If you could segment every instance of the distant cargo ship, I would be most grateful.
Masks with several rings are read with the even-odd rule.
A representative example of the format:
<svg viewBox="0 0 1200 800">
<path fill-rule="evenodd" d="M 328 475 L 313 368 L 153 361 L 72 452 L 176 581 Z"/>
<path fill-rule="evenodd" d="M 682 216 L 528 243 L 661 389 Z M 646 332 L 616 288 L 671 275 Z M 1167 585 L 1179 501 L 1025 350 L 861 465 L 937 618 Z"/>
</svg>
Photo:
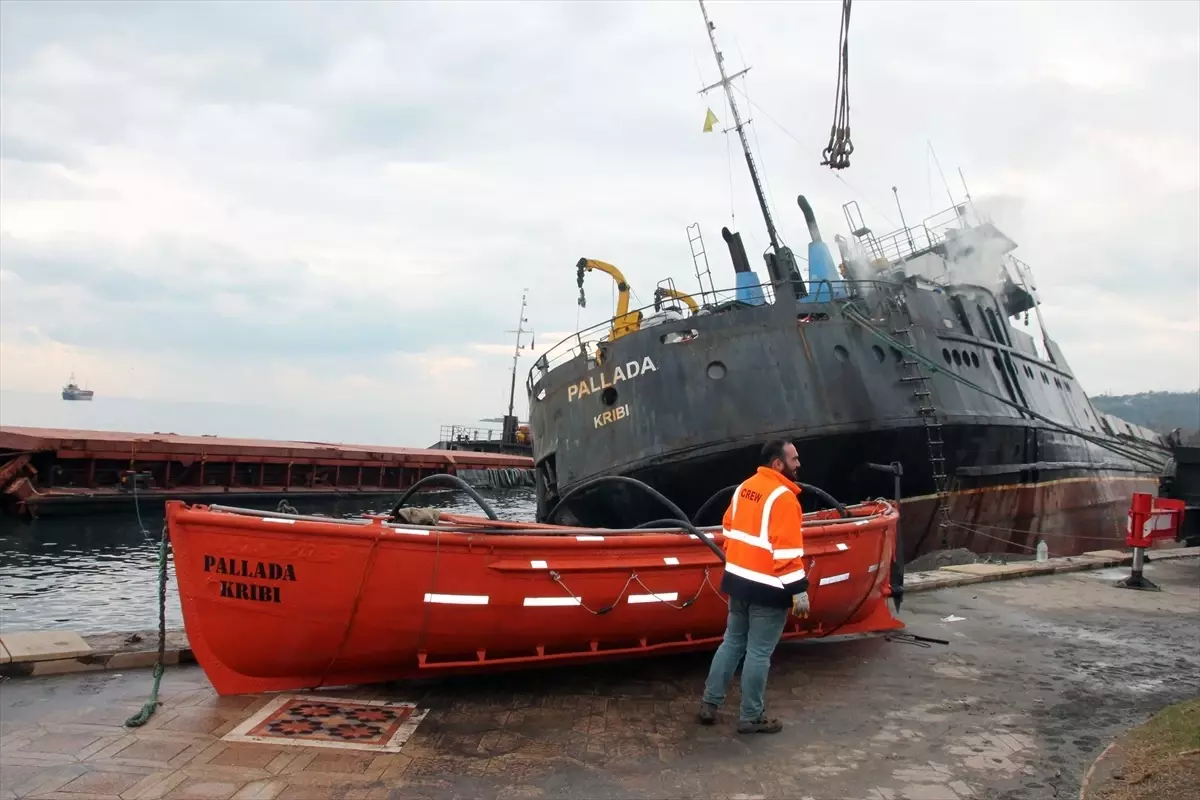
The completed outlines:
<svg viewBox="0 0 1200 800">
<path fill-rule="evenodd" d="M 74 400 L 91 401 L 94 395 L 94 391 L 89 389 L 84 389 L 77 385 L 73 373 L 68 382 L 62 389 L 62 400 Z"/>
</svg>

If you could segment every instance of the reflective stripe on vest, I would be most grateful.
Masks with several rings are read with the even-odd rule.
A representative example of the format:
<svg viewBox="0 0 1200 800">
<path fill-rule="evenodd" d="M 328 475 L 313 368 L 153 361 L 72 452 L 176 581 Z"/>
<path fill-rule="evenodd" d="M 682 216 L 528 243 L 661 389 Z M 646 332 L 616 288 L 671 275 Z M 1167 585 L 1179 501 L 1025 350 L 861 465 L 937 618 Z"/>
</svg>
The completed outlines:
<svg viewBox="0 0 1200 800">
<path fill-rule="evenodd" d="M 771 492 L 764 503 L 760 523 L 760 529 L 757 536 L 748 533 L 737 529 L 723 529 L 723 534 L 727 537 L 749 545 L 763 549 L 770 553 L 774 551 L 769 538 L 769 525 L 771 509 L 778 498 L 789 491 L 788 487 L 780 486 Z M 779 550 L 774 558 L 782 560 L 803 555 L 803 549 Z M 738 496 L 745 484 L 743 483 L 736 488 L 731 505 L 731 517 L 736 520 Z"/>
</svg>

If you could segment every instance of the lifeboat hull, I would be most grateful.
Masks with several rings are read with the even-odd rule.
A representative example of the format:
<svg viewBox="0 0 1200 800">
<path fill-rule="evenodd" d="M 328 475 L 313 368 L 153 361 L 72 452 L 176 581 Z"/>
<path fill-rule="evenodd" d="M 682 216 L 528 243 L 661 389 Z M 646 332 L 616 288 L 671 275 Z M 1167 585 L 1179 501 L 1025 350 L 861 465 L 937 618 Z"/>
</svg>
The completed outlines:
<svg viewBox="0 0 1200 800">
<path fill-rule="evenodd" d="M 704 542 L 685 532 L 587 530 L 451 516 L 432 529 L 386 523 L 383 519 L 331 520 L 189 505 L 167 502 L 167 521 L 186 631 L 195 657 L 217 692 L 224 695 L 380 682 L 446 673 L 507 669 L 713 648 L 719 644 L 727 617 L 727 599 L 719 590 L 724 565 Z M 806 621 L 790 617 L 784 639 L 862 633 L 902 628 L 886 604 L 898 513 L 893 504 L 878 502 L 849 507 L 851 518 L 839 519 L 826 512 L 805 516 L 806 558 L 810 563 L 812 613 Z M 720 530 L 704 533 L 720 545 Z"/>
</svg>

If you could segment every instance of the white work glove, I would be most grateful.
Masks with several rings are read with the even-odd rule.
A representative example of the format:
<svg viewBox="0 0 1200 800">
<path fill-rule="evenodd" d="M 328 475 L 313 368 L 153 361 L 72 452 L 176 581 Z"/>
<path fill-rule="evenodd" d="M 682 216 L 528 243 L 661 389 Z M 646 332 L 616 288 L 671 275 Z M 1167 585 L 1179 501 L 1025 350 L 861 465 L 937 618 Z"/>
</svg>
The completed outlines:
<svg viewBox="0 0 1200 800">
<path fill-rule="evenodd" d="M 797 595 L 793 595 L 792 600 L 792 605 L 791 609 L 793 614 L 800 619 L 806 619 L 810 611 L 810 601 L 807 591 Z"/>
</svg>

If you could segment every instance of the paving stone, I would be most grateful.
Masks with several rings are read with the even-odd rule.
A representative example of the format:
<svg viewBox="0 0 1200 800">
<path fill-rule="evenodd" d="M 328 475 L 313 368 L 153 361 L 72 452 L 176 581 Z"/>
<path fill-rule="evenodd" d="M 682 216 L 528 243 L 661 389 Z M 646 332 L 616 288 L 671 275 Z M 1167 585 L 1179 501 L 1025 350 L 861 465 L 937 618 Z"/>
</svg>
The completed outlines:
<svg viewBox="0 0 1200 800">
<path fill-rule="evenodd" d="M 0 641 L 13 663 L 65 659 L 91 654 L 92 648 L 74 631 L 55 631 L 38 631 L 7 633 L 0 636 Z"/>
</svg>

